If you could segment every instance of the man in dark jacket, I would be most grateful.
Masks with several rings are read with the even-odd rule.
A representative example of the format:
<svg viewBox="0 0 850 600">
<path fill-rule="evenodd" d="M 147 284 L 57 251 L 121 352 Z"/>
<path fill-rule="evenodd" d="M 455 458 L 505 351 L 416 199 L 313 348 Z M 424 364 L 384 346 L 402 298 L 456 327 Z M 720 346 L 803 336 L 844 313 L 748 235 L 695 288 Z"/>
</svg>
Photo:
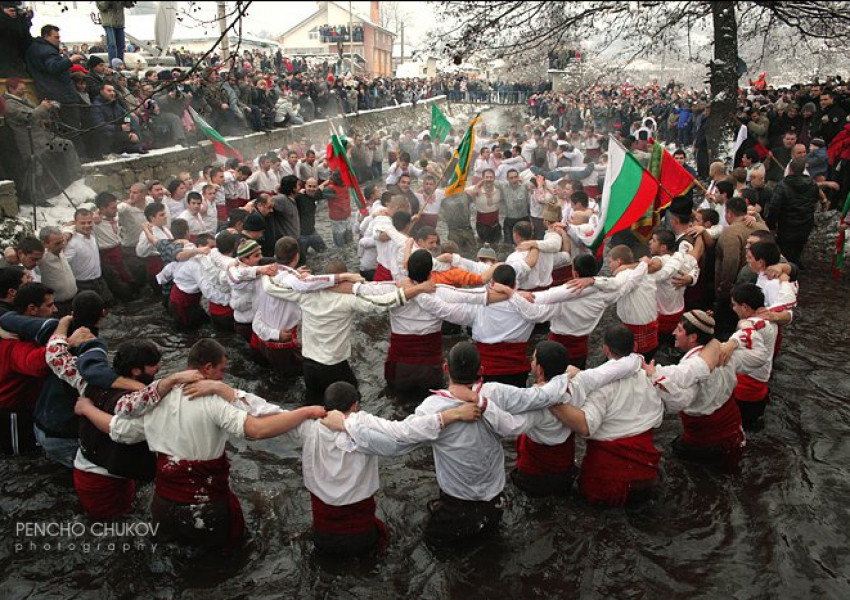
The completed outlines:
<svg viewBox="0 0 850 600">
<path fill-rule="evenodd" d="M 100 140 L 100 153 L 104 155 L 112 152 L 119 153 L 145 153 L 142 148 L 137 134 L 131 131 L 130 119 L 125 110 L 116 100 L 116 93 L 113 85 L 106 83 L 101 89 L 92 106 L 94 126 L 98 129 L 96 139 Z"/>
<path fill-rule="evenodd" d="M 789 163 L 789 174 L 777 185 L 767 206 L 764 217 L 768 225 L 777 231 L 777 242 L 783 254 L 789 262 L 799 265 L 802 252 L 814 226 L 814 214 L 819 198 L 818 188 L 809 176 L 803 174 L 805 169 L 805 158 L 796 158 Z"/>
<path fill-rule="evenodd" d="M 29 30 L 32 24 L 32 11 L 23 9 L 20 2 L 0 2 L 0 76 L 7 78 L 13 77 L 24 78 L 28 77 L 25 66 L 24 57 L 27 49 L 32 42 L 32 37 Z"/>
<path fill-rule="evenodd" d="M 68 58 L 59 53 L 60 41 L 59 28 L 53 25 L 44 25 L 41 30 L 41 36 L 35 39 L 28 47 L 25 57 L 28 70 L 34 80 L 36 90 L 39 96 L 60 103 L 60 119 L 72 132 L 80 128 L 79 98 L 71 82 L 70 71 L 73 64 L 79 64 L 83 59 L 83 55 L 75 54 Z"/>
</svg>

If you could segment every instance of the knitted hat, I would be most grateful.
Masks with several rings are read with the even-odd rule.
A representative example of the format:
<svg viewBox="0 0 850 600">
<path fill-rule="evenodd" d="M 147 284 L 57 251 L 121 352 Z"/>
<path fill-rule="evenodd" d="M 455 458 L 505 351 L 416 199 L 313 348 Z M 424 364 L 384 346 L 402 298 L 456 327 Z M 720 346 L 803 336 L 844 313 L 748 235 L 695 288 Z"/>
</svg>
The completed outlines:
<svg viewBox="0 0 850 600">
<path fill-rule="evenodd" d="M 703 310 L 693 310 L 688 312 L 684 313 L 683 318 L 690 322 L 695 327 L 699 330 L 707 334 L 712 335 L 714 334 L 715 320 Z"/>
<path fill-rule="evenodd" d="M 821 148 L 825 147 L 826 145 L 825 141 L 821 138 L 813 138 L 810 143 L 814 146 Z"/>
<path fill-rule="evenodd" d="M 123 61 L 119 58 L 116 57 L 111 60 L 111 65 L 114 71 L 115 70 L 119 70 L 125 66 Z"/>
<path fill-rule="evenodd" d="M 542 213 L 542 219 L 549 222 L 553 223 L 560 222 L 562 218 L 562 212 L 560 206 L 553 203 L 549 203 L 544 206 Z"/>
<path fill-rule="evenodd" d="M 237 250 L 237 258 L 245 258 L 249 256 L 260 249 L 259 245 L 256 241 L 252 240 L 244 240 L 239 246 Z"/>
<path fill-rule="evenodd" d="M 489 243 L 485 243 L 483 247 L 478 251 L 477 258 L 482 259 L 487 259 L 495 261 L 497 260 L 497 256 L 495 250 L 491 247 Z"/>
<path fill-rule="evenodd" d="M 88 60 L 87 65 L 87 69 L 90 71 L 99 65 L 106 63 L 103 59 L 95 55 L 91 55 Z"/>
<path fill-rule="evenodd" d="M 253 212 L 246 217 L 243 226 L 243 230 L 250 232 L 255 232 L 264 231 L 266 227 L 265 221 L 261 215 L 255 212 Z"/>
<path fill-rule="evenodd" d="M 813 113 L 817 113 L 817 108 L 813 102 L 807 102 L 802 106 L 801 111 L 809 111 Z"/>
</svg>

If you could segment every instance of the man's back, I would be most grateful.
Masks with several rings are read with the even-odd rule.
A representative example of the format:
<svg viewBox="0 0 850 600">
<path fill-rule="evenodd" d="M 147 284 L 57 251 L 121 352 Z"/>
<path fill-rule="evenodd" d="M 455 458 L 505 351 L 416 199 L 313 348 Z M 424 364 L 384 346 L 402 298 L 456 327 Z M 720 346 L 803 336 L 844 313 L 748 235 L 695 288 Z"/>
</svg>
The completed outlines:
<svg viewBox="0 0 850 600">
<path fill-rule="evenodd" d="M 662 402 L 656 393 L 649 379 L 641 370 L 635 374 L 606 385 L 589 396 L 583 408 L 586 416 L 590 439 L 599 440 L 613 440 L 637 435 L 660 425 L 663 419 L 664 410 Z"/>
<path fill-rule="evenodd" d="M 505 485 L 504 456 L 500 439 L 483 419 L 473 422 L 456 424 L 443 430 L 437 440 L 431 443 L 433 450 L 437 480 L 442 491 L 456 498 L 474 501 L 490 501 L 501 492 Z M 458 405 L 459 400 L 441 395 L 433 395 L 426 398 L 417 408 L 414 414 L 421 415 L 435 414 Z"/>
</svg>

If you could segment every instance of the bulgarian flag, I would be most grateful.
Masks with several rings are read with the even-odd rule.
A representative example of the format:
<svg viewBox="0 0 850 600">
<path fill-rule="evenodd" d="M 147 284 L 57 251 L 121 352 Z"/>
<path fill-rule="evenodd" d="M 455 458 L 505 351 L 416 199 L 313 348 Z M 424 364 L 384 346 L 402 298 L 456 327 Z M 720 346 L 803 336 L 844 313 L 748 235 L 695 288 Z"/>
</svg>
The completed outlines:
<svg viewBox="0 0 850 600">
<path fill-rule="evenodd" d="M 368 211 L 365 198 L 350 162 L 347 152 L 348 140 L 342 135 L 338 133 L 333 123 L 329 121 L 329 127 L 331 131 L 331 140 L 327 147 L 327 151 L 326 156 L 328 165 L 330 169 L 339 171 L 344 185 L 349 188 L 350 195 L 361 214 L 365 216 Z"/>
<path fill-rule="evenodd" d="M 660 220 L 660 212 L 668 207 L 673 199 L 687 193 L 693 186 L 695 179 L 663 146 L 656 141 L 651 141 L 652 145 L 649 167 L 649 171 L 659 184 L 658 193 L 653 204 L 635 225 L 634 231 L 645 240 L 649 239 L 653 229 L 657 226 Z"/>
<path fill-rule="evenodd" d="M 846 230 L 840 227 L 840 225 L 846 222 L 848 214 L 850 211 L 850 194 L 849 192 L 842 210 L 839 224 L 839 230 L 836 245 L 836 252 L 833 261 L 833 276 L 836 281 L 840 278 L 845 259 L 845 252 Z"/>
<path fill-rule="evenodd" d="M 583 241 L 594 252 L 601 247 L 605 239 L 620 231 L 630 228 L 653 204 L 659 189 L 658 181 L 638 163 L 639 162 L 611 135 L 608 154 L 609 158 L 602 197 L 600 204 L 600 215 L 594 226 L 593 234 Z"/>
<path fill-rule="evenodd" d="M 445 189 L 445 196 L 447 197 L 464 191 L 466 186 L 467 177 L 472 161 L 475 142 L 475 132 L 474 128 L 480 118 L 479 112 L 472 121 L 454 153 L 453 160 L 455 162 L 454 173 Z"/>
<path fill-rule="evenodd" d="M 187 108 L 196 126 L 212 143 L 216 156 L 217 161 L 223 164 L 230 158 L 238 158 L 241 163 L 244 160 L 241 154 L 226 141 L 224 137 L 205 120 L 191 107 Z"/>
</svg>

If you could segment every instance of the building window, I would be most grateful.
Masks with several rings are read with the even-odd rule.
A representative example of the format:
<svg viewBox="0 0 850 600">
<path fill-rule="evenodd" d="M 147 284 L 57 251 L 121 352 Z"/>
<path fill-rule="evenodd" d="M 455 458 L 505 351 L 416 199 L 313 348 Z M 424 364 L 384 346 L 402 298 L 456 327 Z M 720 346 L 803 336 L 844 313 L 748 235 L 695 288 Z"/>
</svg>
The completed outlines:
<svg viewBox="0 0 850 600">
<path fill-rule="evenodd" d="M 308 39 L 312 41 L 313 40 L 318 40 L 319 36 L 318 30 L 318 26 L 308 31 Z"/>
</svg>

